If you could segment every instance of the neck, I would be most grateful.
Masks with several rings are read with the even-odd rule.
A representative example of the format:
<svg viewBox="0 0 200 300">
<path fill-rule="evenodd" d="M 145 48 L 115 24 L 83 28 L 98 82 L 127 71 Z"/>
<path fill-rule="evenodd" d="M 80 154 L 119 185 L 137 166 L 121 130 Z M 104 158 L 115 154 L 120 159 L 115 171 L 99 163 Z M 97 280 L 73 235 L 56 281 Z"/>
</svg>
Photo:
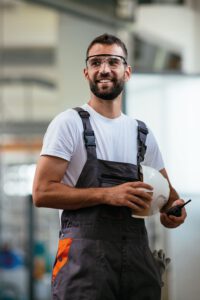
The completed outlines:
<svg viewBox="0 0 200 300">
<path fill-rule="evenodd" d="M 121 112 L 121 97 L 118 98 L 113 100 L 104 100 L 97 98 L 91 98 L 88 103 L 94 110 L 105 117 L 110 118 L 116 118 L 120 116 Z"/>
</svg>

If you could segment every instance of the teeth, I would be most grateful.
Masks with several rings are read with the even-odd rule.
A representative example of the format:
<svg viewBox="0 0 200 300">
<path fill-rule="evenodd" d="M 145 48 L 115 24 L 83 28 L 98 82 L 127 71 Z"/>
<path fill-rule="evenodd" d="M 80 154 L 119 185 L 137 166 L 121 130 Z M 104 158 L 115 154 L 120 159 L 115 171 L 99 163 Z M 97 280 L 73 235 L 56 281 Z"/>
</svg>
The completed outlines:
<svg viewBox="0 0 200 300">
<path fill-rule="evenodd" d="M 111 82 L 111 80 L 99 80 L 99 82 L 104 83 Z"/>
</svg>

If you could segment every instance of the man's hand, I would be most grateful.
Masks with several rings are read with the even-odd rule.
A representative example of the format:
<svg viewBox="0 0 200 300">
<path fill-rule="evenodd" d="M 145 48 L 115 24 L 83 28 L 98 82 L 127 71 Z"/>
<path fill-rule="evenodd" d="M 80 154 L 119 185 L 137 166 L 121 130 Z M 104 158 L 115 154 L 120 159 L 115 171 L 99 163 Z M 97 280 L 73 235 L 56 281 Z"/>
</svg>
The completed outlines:
<svg viewBox="0 0 200 300">
<path fill-rule="evenodd" d="M 104 190 L 104 203 L 109 205 L 120 206 L 125 206 L 131 208 L 134 212 L 135 213 L 139 213 L 145 210 L 146 209 L 148 209 L 151 204 L 152 198 L 152 190 L 153 188 L 149 185 L 143 182 L 139 181 L 135 182 L 128 182 L 117 186 L 106 188 Z"/>
<path fill-rule="evenodd" d="M 180 217 L 176 217 L 172 215 L 170 215 L 168 216 L 166 212 L 161 212 L 160 216 L 160 220 L 163 225 L 168 228 L 175 228 L 184 223 L 185 219 L 187 216 L 187 214 L 185 209 L 183 206 L 182 211 L 182 213 Z M 180 199 L 177 199 L 177 200 L 173 202 L 172 206 L 174 206 L 184 204 L 184 200 Z"/>
</svg>

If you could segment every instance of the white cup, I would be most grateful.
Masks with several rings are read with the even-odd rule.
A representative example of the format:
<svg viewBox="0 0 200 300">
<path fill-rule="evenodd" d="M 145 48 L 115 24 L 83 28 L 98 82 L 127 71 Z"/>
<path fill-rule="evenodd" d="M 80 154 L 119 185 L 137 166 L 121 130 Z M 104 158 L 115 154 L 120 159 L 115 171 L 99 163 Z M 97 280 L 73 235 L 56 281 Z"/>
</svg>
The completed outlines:
<svg viewBox="0 0 200 300">
<path fill-rule="evenodd" d="M 143 182 L 147 183 L 153 187 L 153 191 L 146 190 L 144 190 L 151 193 L 153 192 L 152 197 L 152 201 L 150 207 L 140 213 L 134 213 L 133 212 L 132 217 L 139 218 L 144 218 L 150 216 L 159 212 L 162 207 L 166 204 L 169 198 L 170 191 L 169 184 L 167 180 L 160 172 L 155 169 L 148 166 L 141 166 L 143 177 Z"/>
</svg>

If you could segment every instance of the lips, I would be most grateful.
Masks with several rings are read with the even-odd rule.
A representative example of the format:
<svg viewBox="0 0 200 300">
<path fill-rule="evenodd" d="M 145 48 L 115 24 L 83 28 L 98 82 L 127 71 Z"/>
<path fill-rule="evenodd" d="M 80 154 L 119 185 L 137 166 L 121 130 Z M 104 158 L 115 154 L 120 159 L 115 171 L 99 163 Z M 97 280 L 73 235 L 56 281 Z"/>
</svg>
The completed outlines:
<svg viewBox="0 0 200 300">
<path fill-rule="evenodd" d="M 110 80 L 99 80 L 98 82 L 103 83 L 107 83 L 112 81 Z"/>
<path fill-rule="evenodd" d="M 97 78 L 96 83 L 108 83 L 113 82 L 113 79 L 109 78 L 110 79 L 106 78 L 108 79 L 102 78 L 99 79 L 98 80 Z"/>
</svg>

